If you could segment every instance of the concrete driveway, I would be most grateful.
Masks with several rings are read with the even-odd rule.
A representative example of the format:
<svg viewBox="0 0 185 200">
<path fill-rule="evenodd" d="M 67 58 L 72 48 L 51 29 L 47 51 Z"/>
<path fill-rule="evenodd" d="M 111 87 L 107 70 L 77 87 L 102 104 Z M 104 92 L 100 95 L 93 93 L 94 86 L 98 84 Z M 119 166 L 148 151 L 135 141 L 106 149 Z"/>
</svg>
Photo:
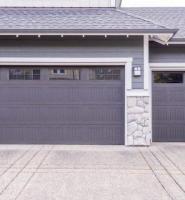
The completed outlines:
<svg viewBox="0 0 185 200">
<path fill-rule="evenodd" d="M 91 200 L 172 200 L 185 200 L 185 144 L 154 144 L 151 148 L 137 147 L 135 148 L 118 146 L 65 146 L 0 146 L 0 200 Z"/>
</svg>

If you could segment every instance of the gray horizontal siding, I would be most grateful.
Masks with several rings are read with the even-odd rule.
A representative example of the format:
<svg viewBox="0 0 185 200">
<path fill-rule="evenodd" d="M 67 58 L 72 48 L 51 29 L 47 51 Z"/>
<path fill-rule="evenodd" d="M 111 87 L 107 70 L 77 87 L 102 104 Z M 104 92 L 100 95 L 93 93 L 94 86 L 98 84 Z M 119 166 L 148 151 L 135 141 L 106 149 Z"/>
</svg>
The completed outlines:
<svg viewBox="0 0 185 200">
<path fill-rule="evenodd" d="M 143 88 L 143 38 L 141 37 L 134 37 L 126 38 L 122 37 L 116 38 L 108 38 L 106 39 L 102 37 L 94 38 L 78 38 L 80 37 L 61 39 L 59 36 L 58 39 L 48 39 L 50 38 L 42 39 L 10 39 L 6 39 L 0 40 L 0 57 L 72 57 L 109 57 L 107 58 L 114 57 L 119 57 L 124 58 L 133 57 L 133 66 L 142 66 L 142 76 L 138 78 L 133 78 L 133 87 L 138 89 L 139 88 Z"/>
<path fill-rule="evenodd" d="M 165 45 L 155 44 L 151 43 L 150 46 L 150 62 L 155 63 L 168 63 L 172 62 L 177 63 L 185 62 L 185 45 L 168 45 L 170 46 Z"/>
</svg>

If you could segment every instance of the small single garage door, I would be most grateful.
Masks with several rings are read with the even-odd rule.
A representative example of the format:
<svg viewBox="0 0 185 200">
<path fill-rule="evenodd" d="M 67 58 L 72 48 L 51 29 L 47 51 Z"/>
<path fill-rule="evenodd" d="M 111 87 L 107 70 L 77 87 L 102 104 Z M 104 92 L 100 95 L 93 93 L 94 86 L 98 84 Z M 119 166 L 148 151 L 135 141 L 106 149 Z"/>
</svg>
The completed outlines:
<svg viewBox="0 0 185 200">
<path fill-rule="evenodd" d="M 1 68 L 0 101 L 0 143 L 7 144 L 76 144 L 119 145 L 124 144 L 124 71 L 124 67 L 49 67 L 33 67 L 17 67 Z"/>
<path fill-rule="evenodd" d="M 184 76 L 185 78 L 185 73 L 181 72 L 153 72 L 153 84 L 152 91 L 153 89 L 152 95 L 153 103 L 153 142 L 185 142 L 185 81 Z"/>
</svg>

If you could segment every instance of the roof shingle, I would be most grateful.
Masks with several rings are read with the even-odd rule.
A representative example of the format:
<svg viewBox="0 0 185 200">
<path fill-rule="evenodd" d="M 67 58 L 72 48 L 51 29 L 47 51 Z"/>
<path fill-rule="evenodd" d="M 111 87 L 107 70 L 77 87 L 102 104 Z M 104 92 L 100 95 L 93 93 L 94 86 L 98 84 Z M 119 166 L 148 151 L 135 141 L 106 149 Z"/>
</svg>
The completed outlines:
<svg viewBox="0 0 185 200">
<path fill-rule="evenodd" d="M 64 31 L 91 30 L 98 30 L 102 31 L 105 30 L 115 31 L 130 30 L 141 30 L 145 31 L 148 30 L 157 31 L 161 31 L 165 32 L 167 29 L 163 25 L 159 25 L 155 23 L 131 15 L 123 12 L 115 8 L 0 8 L 0 32 L 17 30 L 21 31 L 26 30 L 59 30 Z M 172 32 L 172 29 L 167 31 Z"/>
<path fill-rule="evenodd" d="M 129 14 L 139 17 L 143 19 L 149 20 L 154 23 L 164 26 L 168 28 L 177 29 L 179 29 L 179 31 L 175 34 L 173 38 L 177 40 L 184 39 L 185 39 L 185 7 L 143 7 L 135 8 L 131 7 L 133 8 L 122 8 L 123 11 Z"/>
</svg>

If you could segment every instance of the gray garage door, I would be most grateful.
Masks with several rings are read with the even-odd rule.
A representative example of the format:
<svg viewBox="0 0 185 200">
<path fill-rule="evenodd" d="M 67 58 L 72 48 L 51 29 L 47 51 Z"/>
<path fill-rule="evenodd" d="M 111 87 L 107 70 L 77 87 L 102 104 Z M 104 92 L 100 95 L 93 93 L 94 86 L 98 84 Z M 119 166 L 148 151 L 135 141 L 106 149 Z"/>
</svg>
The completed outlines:
<svg viewBox="0 0 185 200">
<path fill-rule="evenodd" d="M 51 68 L 45 67 L 38 68 L 30 66 L 26 68 L 18 67 L 1 68 L 0 101 L 0 143 L 21 144 L 92 144 L 119 145 L 124 144 L 124 68 L 120 67 L 86 67 L 82 68 L 78 67 L 55 67 Z"/>
<path fill-rule="evenodd" d="M 185 81 L 183 72 L 154 72 L 153 75 L 153 90 L 152 94 L 153 98 L 153 141 L 158 142 L 185 142 Z"/>
</svg>

